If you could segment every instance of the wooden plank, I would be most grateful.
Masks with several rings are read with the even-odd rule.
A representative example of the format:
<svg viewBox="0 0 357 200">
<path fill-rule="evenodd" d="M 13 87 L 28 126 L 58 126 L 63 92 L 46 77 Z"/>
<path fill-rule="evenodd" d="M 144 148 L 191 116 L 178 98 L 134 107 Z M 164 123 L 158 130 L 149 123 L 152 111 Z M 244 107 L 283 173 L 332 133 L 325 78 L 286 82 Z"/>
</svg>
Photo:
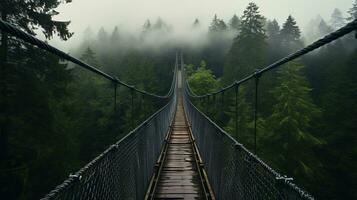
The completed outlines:
<svg viewBox="0 0 357 200">
<path fill-rule="evenodd" d="M 170 136 L 165 158 L 156 189 L 154 195 L 154 199 L 203 199 L 202 188 L 199 174 L 196 167 L 194 151 L 190 137 L 187 124 L 185 120 L 181 98 L 178 103 L 177 109 L 172 128 L 172 132 Z"/>
</svg>

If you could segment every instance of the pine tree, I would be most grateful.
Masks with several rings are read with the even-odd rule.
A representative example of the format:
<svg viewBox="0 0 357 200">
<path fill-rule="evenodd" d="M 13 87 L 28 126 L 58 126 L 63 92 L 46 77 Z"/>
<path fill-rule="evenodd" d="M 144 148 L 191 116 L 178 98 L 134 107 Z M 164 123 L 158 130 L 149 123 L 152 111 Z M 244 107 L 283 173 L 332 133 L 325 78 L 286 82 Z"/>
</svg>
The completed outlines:
<svg viewBox="0 0 357 200">
<path fill-rule="evenodd" d="M 357 0 L 355 0 L 355 1 L 352 7 L 348 12 L 350 15 L 347 19 L 348 21 L 352 21 L 356 19 L 357 19 Z"/>
<path fill-rule="evenodd" d="M 159 31 L 164 31 L 166 32 L 170 30 L 170 29 L 169 25 L 168 25 L 159 17 L 153 26 L 152 26 L 154 30 Z"/>
<path fill-rule="evenodd" d="M 329 26 L 328 26 L 326 22 L 324 21 L 326 20 L 321 20 L 321 21 L 318 27 L 319 33 L 319 37 L 322 37 L 332 32 L 334 30 Z"/>
<path fill-rule="evenodd" d="M 225 129 L 229 133 L 234 137 L 241 143 L 248 147 L 250 149 L 252 149 L 254 143 L 254 139 L 252 134 L 252 120 L 253 122 L 252 116 L 253 110 L 250 103 L 249 104 L 246 98 L 247 98 L 247 87 L 241 86 L 239 87 L 238 96 L 238 113 L 237 117 L 238 121 L 237 122 L 238 128 L 237 135 L 235 135 L 236 131 L 235 114 L 236 107 L 235 109 L 235 98 L 230 99 L 230 105 L 229 110 L 226 114 L 229 116 L 229 120 Z"/>
<path fill-rule="evenodd" d="M 256 36 L 265 37 L 265 31 L 263 27 L 264 26 L 263 24 L 264 18 L 259 12 L 259 7 L 254 3 L 249 3 L 249 4 L 241 18 L 241 22 L 242 26 L 241 30 L 242 37 L 252 37 Z"/>
<path fill-rule="evenodd" d="M 109 35 L 105 29 L 103 28 L 105 27 L 101 27 L 98 32 L 97 37 L 98 41 L 101 43 L 105 43 L 109 41 Z"/>
<path fill-rule="evenodd" d="M 146 32 L 150 31 L 152 27 L 151 24 L 150 20 L 148 19 L 147 19 L 143 26 L 143 31 Z"/>
<path fill-rule="evenodd" d="M 239 33 L 241 24 L 239 17 L 236 15 L 232 15 L 234 16 L 230 19 L 229 24 L 230 30 L 234 31 L 235 33 Z"/>
<path fill-rule="evenodd" d="M 36 26 L 40 28 L 47 39 L 52 38 L 54 34 L 57 34 L 61 39 L 65 40 L 71 37 L 73 33 L 70 33 L 67 27 L 70 22 L 68 21 L 64 22 L 58 21 L 53 19 L 54 16 L 59 14 L 55 9 L 65 1 L 57 0 L 29 1 L 23 0 L 18 1 L 8 0 L 2 0 L 0 7 L 1 19 L 10 23 L 15 24 L 31 35 L 37 35 L 32 27 Z M 8 35 L 5 33 L 1 33 L 1 43 L 0 54 L 2 62 L 7 60 L 8 42 Z M 64 2 L 71 2 L 71 0 L 67 0 Z"/>
<path fill-rule="evenodd" d="M 320 115 L 321 111 L 313 102 L 310 96 L 311 89 L 306 79 L 302 73 L 304 67 L 299 61 L 293 61 L 279 69 L 277 78 L 279 85 L 272 90 L 276 103 L 273 108 L 273 112 L 270 117 L 266 120 L 266 127 L 268 131 L 265 135 L 266 155 L 274 165 L 285 173 L 295 177 L 300 177 L 299 180 L 304 180 L 304 178 L 311 180 L 317 171 L 314 170 L 319 167 L 318 160 L 314 153 L 314 148 L 321 144 L 321 140 L 315 137 L 309 130 L 312 125 L 314 119 Z"/>
<path fill-rule="evenodd" d="M 268 21 L 266 25 L 267 40 L 269 47 L 268 46 L 269 50 L 268 53 L 269 63 L 271 63 L 282 57 L 283 55 L 284 50 L 281 47 L 280 27 L 277 21 L 275 19 L 272 21 Z"/>
<path fill-rule="evenodd" d="M 266 33 L 269 39 L 274 40 L 275 40 L 279 37 L 280 27 L 277 21 L 276 20 L 275 18 L 273 21 L 268 21 L 267 24 Z"/>
<path fill-rule="evenodd" d="M 111 44 L 113 45 L 118 42 L 119 42 L 120 38 L 119 31 L 119 29 L 116 25 L 110 37 Z"/>
<path fill-rule="evenodd" d="M 330 23 L 333 29 L 336 30 L 344 26 L 345 24 L 345 19 L 342 14 L 342 13 L 339 9 L 335 8 L 337 9 L 334 9 L 333 14 L 332 12 Z"/>
<path fill-rule="evenodd" d="M 222 32 L 227 30 L 227 26 L 223 20 L 218 18 L 217 15 L 215 15 L 210 25 L 209 29 L 210 33 L 214 33 L 214 34 Z"/>
<path fill-rule="evenodd" d="M 50 183 L 57 181 L 58 176 L 44 177 L 39 171 L 44 172 L 40 166 L 55 166 L 56 161 L 51 160 L 45 164 L 45 160 L 52 156 L 65 156 L 52 150 L 66 143 L 62 141 L 69 135 L 60 131 L 54 131 L 54 127 L 59 124 L 53 120 L 63 108 L 60 103 L 66 93 L 66 86 L 71 77 L 66 64 L 61 64 L 58 57 L 25 43 L 10 39 L 9 34 L 1 31 L 0 56 L 0 165 L 2 170 L 23 169 L 13 173 L 0 173 L 0 196 L 5 199 L 39 199 L 39 193 L 44 193 Z M 35 35 L 41 31 L 47 40 L 57 35 L 61 40 L 66 40 L 73 35 L 68 29 L 69 21 L 57 21 L 53 18 L 59 14 L 56 9 L 60 4 L 68 1 L 52 0 L 34 1 L 20 0 L 16 1 L 10 0 L 2 0 L 0 4 L 0 16 L 2 20 L 14 25 L 31 35 Z M 43 185 L 39 185 L 39 180 L 44 180 Z M 59 170 L 53 168 L 47 170 Z M 59 160 L 58 164 L 63 164 Z"/>
<path fill-rule="evenodd" d="M 193 23 L 192 26 L 193 28 L 197 28 L 200 27 L 200 23 L 198 19 L 196 18 Z"/>
<path fill-rule="evenodd" d="M 282 48 L 284 48 L 289 53 L 290 53 L 297 50 L 302 47 L 302 43 L 300 39 L 301 33 L 301 32 L 294 18 L 290 15 L 289 15 L 280 32 L 280 36 L 282 41 Z"/>
<path fill-rule="evenodd" d="M 253 3 L 249 3 L 249 4 L 241 18 L 241 30 L 239 35 L 235 38 L 231 48 L 228 54 L 227 60 L 224 69 L 224 73 L 223 77 L 224 83 L 229 83 L 234 80 L 238 80 L 252 72 L 256 69 L 264 65 L 266 57 L 266 38 L 265 31 L 263 27 L 263 23 L 264 17 L 259 13 L 257 5 Z"/>
<path fill-rule="evenodd" d="M 215 14 L 213 19 L 209 27 L 209 31 L 212 32 L 214 32 L 218 30 L 218 26 L 219 20 L 217 16 L 217 14 Z"/>
<path fill-rule="evenodd" d="M 95 54 L 89 46 L 82 55 L 81 57 L 81 61 L 82 60 L 87 63 L 96 67 L 100 67 L 98 66 L 98 62 L 95 56 Z"/>
</svg>

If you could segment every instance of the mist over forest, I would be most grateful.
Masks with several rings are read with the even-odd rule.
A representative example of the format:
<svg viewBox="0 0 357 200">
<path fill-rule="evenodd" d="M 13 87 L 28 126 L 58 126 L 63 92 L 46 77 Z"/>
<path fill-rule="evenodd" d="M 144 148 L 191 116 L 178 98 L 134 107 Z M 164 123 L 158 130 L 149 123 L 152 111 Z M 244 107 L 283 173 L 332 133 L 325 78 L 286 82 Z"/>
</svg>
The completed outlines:
<svg viewBox="0 0 357 200">
<path fill-rule="evenodd" d="M 61 47 L 71 55 L 139 89 L 162 95 L 169 91 L 173 75 L 176 53 L 182 52 L 187 80 L 195 94 L 200 95 L 214 92 L 282 58 L 339 29 L 357 18 L 357 1 L 351 1 L 340 10 L 338 5 L 328 13 L 324 8 L 323 17 L 314 12 L 311 18 L 303 17 L 302 10 L 297 14 L 304 22 L 300 21 L 290 12 L 283 18 L 276 19 L 261 14 L 272 8 L 261 2 L 243 4 L 240 12 L 225 13 L 223 17 L 211 10 L 209 17 L 199 10 L 198 17 L 177 21 L 151 15 L 134 18 L 134 25 L 126 26 L 121 23 L 110 26 L 96 23 L 83 28 L 77 24 L 76 32 L 70 29 L 71 21 L 56 21 L 58 6 L 71 6 L 70 2 L 46 0 L 42 3 L 4 0 L 0 5 L 1 18 L 30 34 L 44 39 L 55 46 Z M 2 91 L 1 95 L 0 180 L 0 199 L 39 199 L 64 180 L 128 133 L 166 103 L 147 98 L 124 87 L 116 87 L 110 82 L 58 57 L 7 34 L 1 32 L 1 70 Z M 293 177 L 295 182 L 318 199 L 357 199 L 357 190 L 354 186 L 357 179 L 357 146 L 356 142 L 357 118 L 356 90 L 357 86 L 357 40 L 354 32 L 311 53 L 266 74 L 260 78 L 257 154 L 265 162 L 282 174 Z M 234 90 L 225 94 L 225 103 L 219 95 L 208 107 L 205 102 L 192 100 L 195 105 L 239 142 L 253 152 L 254 82 L 249 82 L 239 87 L 238 122 L 239 135 L 235 135 L 234 114 Z M 113 87 L 118 95 L 113 109 Z"/>
</svg>

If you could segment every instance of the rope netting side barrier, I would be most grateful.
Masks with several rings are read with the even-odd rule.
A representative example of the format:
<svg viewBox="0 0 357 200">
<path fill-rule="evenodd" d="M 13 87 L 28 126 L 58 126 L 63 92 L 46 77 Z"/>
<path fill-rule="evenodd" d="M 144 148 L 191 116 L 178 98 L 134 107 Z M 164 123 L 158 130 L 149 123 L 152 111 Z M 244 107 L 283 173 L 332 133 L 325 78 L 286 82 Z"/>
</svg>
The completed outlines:
<svg viewBox="0 0 357 200">
<path fill-rule="evenodd" d="M 103 78 L 112 82 L 114 86 L 114 97 L 97 97 L 100 98 L 113 98 L 114 102 L 114 110 L 116 110 L 117 100 L 118 86 L 129 89 L 129 101 L 131 113 L 130 122 L 132 131 L 107 149 L 78 171 L 70 175 L 68 179 L 47 194 L 43 199 L 143 199 L 146 191 L 158 157 L 166 135 L 175 112 L 177 97 L 177 73 L 178 59 L 176 54 L 176 61 L 171 86 L 168 92 L 164 95 L 160 95 L 139 89 L 120 80 L 116 77 L 101 70 L 46 43 L 10 24 L 4 21 L 0 20 L 0 30 L 5 32 L 15 38 L 51 53 L 59 58 L 73 63 Z M 162 107 L 135 128 L 134 118 L 136 109 L 141 108 L 145 110 L 145 117 L 147 111 L 142 107 L 143 101 L 151 101 Z M 140 102 L 139 105 L 135 105 L 135 96 L 139 97 Z"/>
<path fill-rule="evenodd" d="M 257 152 L 257 141 L 258 107 L 259 97 L 258 93 L 259 81 L 264 74 L 285 64 L 311 52 L 336 40 L 352 32 L 357 30 L 357 20 L 355 20 L 345 26 L 300 50 L 285 57 L 265 67 L 258 69 L 251 74 L 240 80 L 235 81 L 229 85 L 215 92 L 204 94 L 195 94 L 191 88 L 187 80 L 183 79 L 185 85 L 184 102 L 184 106 L 188 120 L 205 164 L 209 178 L 217 199 L 313 199 L 312 196 L 292 182 L 293 178 L 288 178 L 278 173 L 256 156 Z M 213 109 L 216 109 L 216 103 L 217 99 L 222 101 L 219 105 L 223 106 L 225 93 L 233 92 L 235 116 L 233 120 L 235 121 L 235 135 L 238 136 L 238 115 L 239 97 L 238 93 L 240 85 L 250 82 L 252 91 L 254 143 L 254 154 L 249 151 L 246 147 L 239 143 L 230 135 L 213 121 L 193 104 L 194 100 L 198 100 L 203 105 L 205 110 L 212 105 L 208 105 L 210 101 L 214 102 Z M 181 67 L 183 67 L 183 60 L 181 56 Z M 221 107 L 219 112 L 223 112 Z"/>
<path fill-rule="evenodd" d="M 164 139 L 168 131 L 175 112 L 177 98 L 177 94 L 176 90 L 177 86 L 177 67 L 175 67 L 172 96 L 169 102 L 146 120 L 140 125 L 119 141 L 112 145 L 105 151 L 76 173 L 71 175 L 62 184 L 58 186 L 43 198 L 43 200 L 56 199 L 136 199 L 143 199 L 149 183 L 157 159 L 159 155 L 164 142 Z"/>
<path fill-rule="evenodd" d="M 217 199 L 278 199 L 314 199 L 308 193 L 298 187 L 288 178 L 279 174 L 261 160 L 233 138 L 193 105 L 189 98 L 187 88 L 186 89 L 184 96 L 184 106 L 186 114 L 201 155 L 204 161 L 208 176 Z"/>
</svg>

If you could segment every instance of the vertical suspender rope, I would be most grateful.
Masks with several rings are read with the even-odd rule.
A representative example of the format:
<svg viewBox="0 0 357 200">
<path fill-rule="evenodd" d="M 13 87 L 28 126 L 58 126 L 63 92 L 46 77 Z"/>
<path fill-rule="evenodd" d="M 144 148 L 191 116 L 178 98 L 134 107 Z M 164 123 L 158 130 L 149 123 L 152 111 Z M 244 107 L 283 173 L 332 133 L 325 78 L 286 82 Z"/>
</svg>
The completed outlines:
<svg viewBox="0 0 357 200">
<path fill-rule="evenodd" d="M 255 94 L 254 111 L 254 153 L 257 154 L 257 128 L 258 112 L 258 87 L 260 74 L 258 73 L 259 71 L 257 70 L 254 75 L 255 77 Z"/>
<path fill-rule="evenodd" d="M 235 135 L 237 141 L 238 139 L 238 92 L 239 86 L 240 85 L 236 84 L 235 89 Z"/>
</svg>

